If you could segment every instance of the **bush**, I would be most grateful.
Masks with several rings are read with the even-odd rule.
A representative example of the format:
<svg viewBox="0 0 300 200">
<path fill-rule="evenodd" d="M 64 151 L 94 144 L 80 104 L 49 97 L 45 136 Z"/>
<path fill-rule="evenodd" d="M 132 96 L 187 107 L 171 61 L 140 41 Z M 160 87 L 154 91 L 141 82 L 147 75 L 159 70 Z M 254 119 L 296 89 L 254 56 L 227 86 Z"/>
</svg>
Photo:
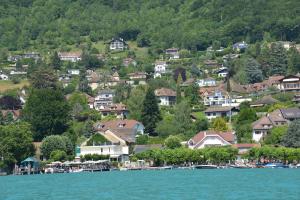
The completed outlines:
<svg viewBox="0 0 300 200">
<path fill-rule="evenodd" d="M 69 138 L 65 136 L 53 135 L 52 135 L 43 139 L 41 147 L 41 152 L 46 159 L 49 159 L 50 157 L 51 152 L 58 150 L 64 151 L 65 152 L 70 155 L 72 155 L 74 150 L 74 148 L 73 144 Z"/>
<path fill-rule="evenodd" d="M 148 142 L 149 136 L 147 135 L 139 135 L 136 139 L 136 144 L 141 145 L 147 144 Z"/>
<path fill-rule="evenodd" d="M 13 77 L 12 80 L 13 84 L 19 84 L 20 83 L 20 79 L 16 77 Z"/>
<path fill-rule="evenodd" d="M 181 147 L 181 139 L 179 137 L 170 135 L 165 141 L 165 144 L 167 148 L 172 149 L 178 148 Z"/>
<path fill-rule="evenodd" d="M 59 150 L 54 150 L 56 151 L 52 151 L 50 155 L 50 159 L 54 161 L 63 161 L 67 160 L 67 153 L 65 151 Z"/>
<path fill-rule="evenodd" d="M 101 160 L 105 160 L 109 159 L 110 156 L 108 155 L 90 154 L 85 154 L 87 155 L 81 156 L 81 160 L 82 162 L 85 161 L 92 161 L 90 160 L 96 161 Z"/>
<path fill-rule="evenodd" d="M 87 145 L 90 146 L 97 145 L 101 145 L 101 144 L 109 142 L 103 135 L 99 134 L 95 134 L 88 140 Z"/>
</svg>

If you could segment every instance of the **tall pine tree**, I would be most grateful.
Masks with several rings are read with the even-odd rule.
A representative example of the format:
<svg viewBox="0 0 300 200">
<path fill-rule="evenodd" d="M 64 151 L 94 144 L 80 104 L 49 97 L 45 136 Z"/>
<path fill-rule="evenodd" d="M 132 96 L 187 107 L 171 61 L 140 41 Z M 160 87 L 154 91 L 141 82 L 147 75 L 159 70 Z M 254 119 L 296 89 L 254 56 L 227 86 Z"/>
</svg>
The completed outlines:
<svg viewBox="0 0 300 200">
<path fill-rule="evenodd" d="M 156 135 L 155 130 L 158 121 L 159 122 L 161 119 L 160 111 L 159 109 L 158 102 L 155 96 L 154 91 L 151 87 L 147 91 L 143 104 L 142 114 L 141 118 L 143 123 L 145 127 L 145 132 L 150 134 L 151 135 Z"/>
<path fill-rule="evenodd" d="M 254 83 L 261 82 L 263 79 L 262 71 L 260 65 L 256 60 L 252 58 L 248 58 L 245 63 L 245 68 L 248 80 L 248 83 Z"/>
<path fill-rule="evenodd" d="M 270 67 L 268 73 L 269 76 L 276 75 L 285 75 L 287 71 L 287 56 L 286 51 L 281 43 L 273 43 L 271 46 L 271 48 L 269 60 Z"/>
<path fill-rule="evenodd" d="M 57 52 L 55 51 L 51 58 L 51 64 L 54 69 L 59 70 L 60 70 L 61 66 L 61 61 L 59 57 Z"/>
</svg>

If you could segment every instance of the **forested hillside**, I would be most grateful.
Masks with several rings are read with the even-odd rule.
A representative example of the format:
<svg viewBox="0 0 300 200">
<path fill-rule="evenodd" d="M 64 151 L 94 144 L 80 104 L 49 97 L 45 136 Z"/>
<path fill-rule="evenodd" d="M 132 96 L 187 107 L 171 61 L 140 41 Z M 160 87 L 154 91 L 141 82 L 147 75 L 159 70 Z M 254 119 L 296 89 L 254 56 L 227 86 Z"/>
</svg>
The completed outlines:
<svg viewBox="0 0 300 200">
<path fill-rule="evenodd" d="M 127 40 L 137 40 L 139 46 L 151 46 L 157 48 L 166 48 L 172 46 L 194 50 L 202 50 L 208 47 L 213 41 L 219 41 L 224 47 L 234 42 L 244 40 L 251 43 L 262 39 L 264 32 L 269 32 L 272 38 L 276 40 L 286 40 L 300 42 L 300 0 L 150 0 L 65 0 L 61 1 L 53 0 L 1 0 L 0 7 L 0 47 L 10 50 L 35 49 L 55 49 L 86 42 L 106 41 L 117 34 Z"/>
</svg>

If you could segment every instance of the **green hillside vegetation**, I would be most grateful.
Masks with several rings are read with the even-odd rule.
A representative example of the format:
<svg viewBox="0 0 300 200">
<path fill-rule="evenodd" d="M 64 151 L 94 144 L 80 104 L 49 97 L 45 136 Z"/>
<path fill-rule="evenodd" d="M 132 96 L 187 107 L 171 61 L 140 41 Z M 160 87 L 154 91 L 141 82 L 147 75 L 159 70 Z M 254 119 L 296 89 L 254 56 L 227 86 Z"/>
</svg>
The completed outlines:
<svg viewBox="0 0 300 200">
<path fill-rule="evenodd" d="M 299 10 L 300 2 L 296 0 L 270 0 L 266 1 L 256 0 L 231 0 L 227 1 L 221 0 L 210 1 L 206 0 L 158 0 L 148 1 L 144 0 L 138 1 L 130 0 L 126 1 L 120 0 L 69 0 L 61 1 L 47 0 L 2 0 L 0 7 L 0 47 L 10 50 L 38 50 L 46 52 L 52 49 L 58 49 L 67 50 L 79 48 L 84 43 L 95 43 L 98 48 L 103 50 L 103 41 L 107 41 L 116 35 L 128 40 L 137 41 L 138 46 L 151 46 L 157 49 L 162 48 L 177 47 L 192 50 L 203 50 L 213 43 L 217 46 L 221 45 L 226 47 L 235 42 L 243 40 L 252 43 L 262 39 L 265 32 L 269 32 L 273 39 L 278 40 L 300 41 Z"/>
</svg>

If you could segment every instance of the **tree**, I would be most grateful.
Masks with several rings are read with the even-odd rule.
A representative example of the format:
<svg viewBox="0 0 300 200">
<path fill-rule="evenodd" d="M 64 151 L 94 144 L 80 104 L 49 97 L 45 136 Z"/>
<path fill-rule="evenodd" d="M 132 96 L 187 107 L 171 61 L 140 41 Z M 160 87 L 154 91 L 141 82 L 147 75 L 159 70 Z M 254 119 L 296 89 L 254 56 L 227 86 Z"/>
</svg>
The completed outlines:
<svg viewBox="0 0 300 200">
<path fill-rule="evenodd" d="M 246 67 L 245 65 L 246 73 L 248 78 L 248 82 L 250 83 L 254 83 L 261 82 L 263 79 L 263 75 L 262 73 L 260 64 L 254 59 L 252 58 L 248 58 L 246 61 Z"/>
<path fill-rule="evenodd" d="M 288 64 L 289 72 L 292 73 L 296 73 L 300 71 L 300 54 L 297 49 L 293 47 L 293 48 L 290 49 L 288 53 L 289 53 L 288 56 Z"/>
<path fill-rule="evenodd" d="M 21 71 L 22 69 L 22 64 L 21 60 L 18 60 L 16 63 L 16 70 Z"/>
<path fill-rule="evenodd" d="M 165 141 L 165 144 L 167 148 L 172 149 L 178 148 L 181 147 L 181 140 L 178 136 L 174 136 L 170 135 Z"/>
<path fill-rule="evenodd" d="M 221 117 L 216 117 L 218 118 L 213 119 L 212 124 L 212 128 L 216 131 L 228 131 L 229 129 L 225 120 Z"/>
<path fill-rule="evenodd" d="M 65 151 L 59 150 L 55 150 L 51 152 L 50 156 L 50 160 L 56 161 L 60 161 L 62 162 L 66 160 L 67 159 L 67 155 Z"/>
<path fill-rule="evenodd" d="M 142 87 L 135 87 L 131 92 L 131 94 L 128 100 L 127 101 L 127 105 L 129 112 L 129 116 L 131 119 L 135 119 L 139 121 L 143 120 L 142 119 L 142 115 L 143 103 L 145 99 L 145 89 Z"/>
<path fill-rule="evenodd" d="M 199 88 L 197 84 L 195 83 L 193 84 L 192 85 L 187 87 L 184 92 L 185 94 L 185 96 L 188 100 L 189 104 L 193 105 L 197 105 L 199 102 L 199 94 L 198 90 Z"/>
<path fill-rule="evenodd" d="M 277 145 L 281 144 L 282 140 L 282 139 L 287 132 L 288 128 L 288 126 L 276 126 L 278 127 L 273 127 L 270 131 L 266 136 L 264 139 L 264 143 L 266 144 L 273 145 Z"/>
<path fill-rule="evenodd" d="M 52 152 L 58 150 L 66 152 L 68 155 L 72 155 L 74 150 L 74 147 L 70 139 L 64 136 L 55 135 L 51 135 L 46 137 L 45 137 L 42 142 L 41 148 L 41 152 L 46 159 L 49 159 Z"/>
<path fill-rule="evenodd" d="M 281 43 L 272 43 L 270 53 L 269 62 L 270 66 L 268 75 L 270 76 L 273 75 L 285 75 L 287 71 L 287 56 L 286 51 Z"/>
<path fill-rule="evenodd" d="M 57 76 L 54 71 L 49 68 L 39 68 L 30 75 L 29 79 L 31 84 L 33 88 L 39 89 L 50 88 L 54 89 L 57 88 L 57 80 L 58 80 Z"/>
<path fill-rule="evenodd" d="M 12 124 L 4 126 L 0 126 L 0 156 L 4 159 L 1 161 L 0 159 L 0 166 L 1 164 L 3 165 L 9 169 L 12 169 L 15 163 L 19 163 L 27 157 L 32 156 L 33 156 L 35 151 L 32 142 L 33 141 L 32 137 L 32 133 L 30 129 L 30 125 L 27 123 L 19 123 L 15 124 Z"/>
<path fill-rule="evenodd" d="M 198 132 L 206 130 L 209 128 L 209 123 L 207 119 L 208 118 L 205 118 L 201 119 L 197 119 L 195 123 L 194 124 L 194 128 L 195 132 Z"/>
<path fill-rule="evenodd" d="M 148 88 L 145 98 L 143 102 L 143 105 L 141 119 L 145 127 L 145 132 L 150 134 L 151 135 L 155 135 L 155 128 L 157 124 L 161 119 L 158 103 L 154 93 L 154 91 L 152 88 Z"/>
<path fill-rule="evenodd" d="M 58 51 L 55 51 L 52 56 L 51 59 L 51 65 L 54 69 L 59 70 L 60 70 L 61 66 L 61 64 L 62 64 L 57 52 Z"/>
<path fill-rule="evenodd" d="M 16 110 L 21 109 L 21 103 L 20 99 L 16 98 L 16 97 L 9 95 L 5 95 L 0 98 L 0 108 L 6 110 Z"/>
<path fill-rule="evenodd" d="M 69 111 L 70 109 L 68 103 L 67 103 L 61 90 L 47 89 L 35 89 L 31 91 L 31 92 L 26 102 L 25 107 L 23 111 L 24 119 L 32 125 L 32 129 L 34 133 L 34 140 L 38 141 L 42 140 L 46 135 L 60 134 L 64 132 L 67 128 L 67 123 L 69 119 Z"/>
<path fill-rule="evenodd" d="M 115 90 L 115 95 L 113 99 L 114 103 L 116 103 L 125 102 L 131 95 L 130 96 L 131 90 L 131 86 L 128 84 L 118 84 Z"/>
<path fill-rule="evenodd" d="M 192 129 L 191 113 L 191 109 L 189 105 L 186 101 L 182 101 L 182 102 L 176 105 L 174 109 L 174 117 L 173 126 L 177 128 L 176 129 L 177 133 L 182 134 L 186 134 L 188 135 Z"/>
<path fill-rule="evenodd" d="M 182 98 L 181 94 L 181 90 L 180 85 L 182 82 L 182 77 L 180 72 L 178 75 L 176 89 L 176 104 L 179 104 L 181 101 L 181 96 Z"/>
<path fill-rule="evenodd" d="M 285 135 L 282 139 L 282 145 L 286 147 L 290 147 L 299 148 L 300 146 L 300 120 L 296 120 L 291 123 L 288 129 L 286 134 Z"/>
</svg>

